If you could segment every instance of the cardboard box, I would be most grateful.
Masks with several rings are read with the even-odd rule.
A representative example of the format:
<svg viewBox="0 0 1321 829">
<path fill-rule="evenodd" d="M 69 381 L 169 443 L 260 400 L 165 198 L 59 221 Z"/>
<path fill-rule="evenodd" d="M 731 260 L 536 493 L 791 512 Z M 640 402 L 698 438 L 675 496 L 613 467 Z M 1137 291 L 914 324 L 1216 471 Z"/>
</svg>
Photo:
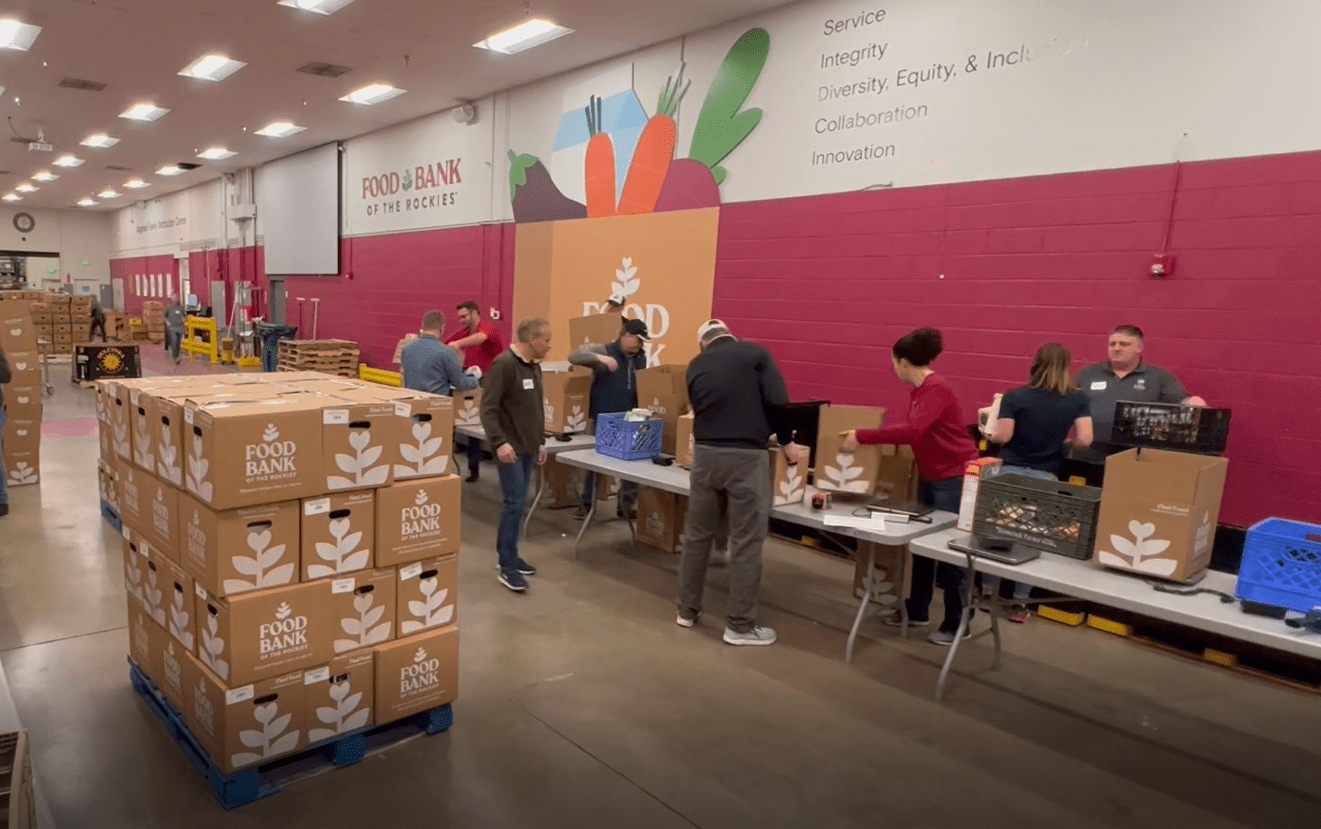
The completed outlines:
<svg viewBox="0 0 1321 829">
<path fill-rule="evenodd" d="M 218 767 L 227 772 L 259 764 L 299 750 L 308 744 L 307 733 L 305 674 L 299 671 L 236 687 L 227 684 L 201 661 L 189 655 L 185 663 L 185 680 L 190 700 L 184 703 L 183 712 L 193 734 Z"/>
<path fill-rule="evenodd" d="M 911 557 L 906 546 L 877 545 L 871 602 L 890 608 L 898 610 L 900 601 L 908 598 L 911 594 Z M 868 554 L 864 547 L 855 556 L 855 574 L 853 588 L 853 596 L 858 599 L 863 598 Z"/>
<path fill-rule="evenodd" d="M 71 341 L 74 331 L 74 327 L 70 317 L 64 317 L 63 319 L 70 321 L 62 321 L 55 323 L 54 327 L 57 338 L 67 334 Z"/>
<path fill-rule="evenodd" d="M 98 478 L 100 499 L 112 510 L 118 515 L 119 511 L 118 490 L 118 478 L 115 463 L 98 460 Z"/>
<path fill-rule="evenodd" d="M 173 638 L 166 636 L 160 639 L 161 649 L 154 655 L 159 668 L 159 676 L 156 681 L 157 686 L 176 709 L 183 712 L 187 697 L 187 688 L 184 683 L 187 673 L 185 665 L 192 654 Z"/>
<path fill-rule="evenodd" d="M 482 391 L 479 387 L 478 389 L 460 392 L 453 396 L 454 418 L 455 427 L 481 427 L 480 410 Z"/>
<path fill-rule="evenodd" d="M 636 375 L 638 406 L 648 409 L 665 423 L 662 432 L 662 452 L 676 456 L 678 418 L 687 412 L 689 405 L 686 382 L 687 365 L 663 365 L 641 370 Z"/>
<path fill-rule="evenodd" d="M 194 599 L 195 591 L 194 581 L 179 565 L 169 559 L 161 552 L 129 532 L 124 532 L 123 552 L 125 584 L 131 608 L 135 602 L 146 611 L 156 623 L 187 650 L 194 650 L 196 632 Z"/>
<path fill-rule="evenodd" d="M 300 503 L 296 501 L 260 505 L 226 511 L 215 511 L 185 492 L 179 494 L 181 553 L 180 561 L 207 593 L 217 597 L 234 596 L 254 591 L 298 583 L 300 575 Z"/>
<path fill-rule="evenodd" d="M 223 681 L 237 685 L 275 677 L 291 671 L 301 671 L 329 661 L 333 653 L 333 633 L 331 623 L 331 584 L 328 580 L 252 592 L 226 598 L 210 598 L 200 586 L 197 591 L 198 657 Z"/>
<path fill-rule="evenodd" d="M 143 607 L 163 630 L 167 623 L 167 610 L 171 601 L 170 593 L 172 589 L 170 563 L 167 557 L 160 551 L 153 548 L 138 535 L 132 542 L 138 545 L 140 557 L 145 563 L 143 567 L 142 598 Z"/>
<path fill-rule="evenodd" d="M 39 386 L 43 384 L 41 373 L 40 355 L 34 343 L 31 349 L 23 351 L 5 349 L 6 358 L 11 372 L 10 383 L 15 386 Z"/>
<path fill-rule="evenodd" d="M 381 567 L 394 566 L 458 553 L 460 545 L 460 513 L 461 481 L 456 475 L 407 481 L 377 490 L 376 549 L 376 566 Z"/>
<path fill-rule="evenodd" d="M 692 469 L 695 446 L 693 430 L 694 422 L 694 414 L 690 412 L 680 416 L 677 420 L 675 432 L 676 438 L 676 464 L 682 468 Z"/>
<path fill-rule="evenodd" d="M 403 419 L 403 433 L 399 441 L 386 447 L 385 456 L 394 467 L 394 481 L 450 474 L 454 471 L 450 464 L 453 451 L 454 409 L 455 401 L 449 397 L 355 381 L 338 379 L 331 382 L 342 385 L 339 393 L 354 399 L 372 399 L 393 404 L 396 416 Z"/>
<path fill-rule="evenodd" d="M 854 452 L 843 452 L 841 433 L 853 430 L 880 428 L 886 410 L 872 407 L 825 405 L 821 407 L 815 459 L 814 484 L 819 490 L 864 495 L 871 495 L 875 490 L 881 455 L 880 446 L 861 446 Z"/>
<path fill-rule="evenodd" d="M 680 548 L 686 517 L 688 498 L 676 494 L 646 486 L 639 486 L 637 506 L 636 542 L 672 554 Z"/>
<path fill-rule="evenodd" d="M 907 502 L 917 501 L 919 497 L 920 477 L 911 447 L 899 445 L 881 445 L 875 494 L 885 496 L 889 501 Z"/>
<path fill-rule="evenodd" d="M 1101 498 L 1096 536 L 1097 562 L 1112 568 L 1183 582 L 1198 580 L 1209 567 L 1228 465 L 1225 458 L 1151 449 L 1132 449 L 1106 458 L 1105 484 Z"/>
<path fill-rule="evenodd" d="M 555 455 L 548 455 L 546 463 L 541 467 L 548 507 L 553 508 L 579 504 L 583 477 L 577 468 L 558 462 Z"/>
<path fill-rule="evenodd" d="M 981 481 L 998 474 L 1003 463 L 997 458 L 978 458 L 968 463 L 965 467 L 964 480 L 961 497 L 959 514 L 956 526 L 961 531 L 972 532 L 977 496 Z"/>
<path fill-rule="evenodd" d="M 0 306 L 0 347 L 7 355 L 25 352 L 35 352 L 37 344 L 32 305 L 27 302 L 13 302 L 7 301 Z"/>
<path fill-rule="evenodd" d="M 544 365 L 542 376 L 544 399 L 544 431 L 551 434 L 572 434 L 586 432 L 594 374 L 591 370 L 583 367 L 566 365 L 565 370 L 548 370 Z"/>
<path fill-rule="evenodd" d="M 41 422 L 42 418 L 43 406 L 42 390 L 39 385 L 23 386 L 11 384 L 4 387 L 4 401 L 7 411 L 7 418 L 12 420 L 31 421 Z"/>
<path fill-rule="evenodd" d="M 135 469 L 141 500 L 139 506 L 142 524 L 140 528 L 153 548 L 162 550 L 169 559 L 177 563 L 182 561 L 180 553 L 180 500 L 182 493 L 152 475 L 145 475 Z"/>
<path fill-rule="evenodd" d="M 102 462 L 116 469 L 119 457 L 115 449 L 114 438 L 111 425 L 105 422 L 98 424 L 99 457 Z"/>
<path fill-rule="evenodd" d="M 444 558 L 426 560 L 399 567 L 396 589 L 396 602 L 399 636 L 406 636 L 456 623 L 458 575 L 458 556 L 449 556 Z"/>
<path fill-rule="evenodd" d="M 799 463 L 790 464 L 782 449 L 777 447 L 769 450 L 769 464 L 771 479 L 772 507 L 786 506 L 803 502 L 807 488 L 807 467 L 806 452 L 801 453 Z"/>
<path fill-rule="evenodd" d="M 152 477 L 130 463 L 120 460 L 118 464 L 120 518 L 123 526 L 132 530 L 134 535 L 145 541 L 147 537 L 146 528 L 146 518 L 150 515 L 145 510 L 148 504 L 144 500 L 146 491 L 152 483 Z"/>
<path fill-rule="evenodd" d="M 185 409 L 185 425 L 192 433 L 187 442 L 188 452 L 185 462 L 185 485 L 187 490 L 213 509 L 227 509 L 314 496 L 325 490 L 322 462 L 321 400 L 309 395 L 295 394 L 253 401 L 188 402 Z"/>
<path fill-rule="evenodd" d="M 165 643 L 168 637 L 163 629 L 140 604 L 135 604 L 130 598 L 128 611 L 129 657 L 158 687 L 164 685 L 160 654 L 164 652 Z"/>
<path fill-rule="evenodd" d="M 327 665 L 304 673 L 306 718 L 309 744 L 321 743 L 373 724 L 374 682 L 374 653 L 369 650 L 335 658 Z"/>
<path fill-rule="evenodd" d="M 397 570 L 392 567 L 356 573 L 332 580 L 331 585 L 332 594 L 331 613 L 334 652 L 339 655 L 391 641 L 396 637 L 397 605 Z"/>
<path fill-rule="evenodd" d="M 603 345 L 612 343 L 619 339 L 622 327 L 622 314 L 618 312 L 605 313 L 568 319 L 568 353 L 572 353 L 587 345 Z"/>
<path fill-rule="evenodd" d="M 396 415 L 395 405 L 388 402 L 360 402 L 341 397 L 324 396 L 325 407 L 322 411 L 322 462 L 324 480 L 318 491 L 340 491 L 387 486 L 394 481 L 394 463 L 398 450 L 410 436 L 407 421 Z"/>
<path fill-rule="evenodd" d="M 375 721 L 379 726 L 455 701 L 458 695 L 459 636 L 457 627 L 450 626 L 401 639 L 375 648 Z"/>
<path fill-rule="evenodd" d="M 180 565 L 171 560 L 163 559 L 157 563 L 165 580 L 162 588 L 166 591 L 165 602 L 165 628 L 168 634 L 186 650 L 192 652 L 195 648 L 196 635 L 195 596 L 195 581 Z"/>
<path fill-rule="evenodd" d="M 122 552 L 124 568 L 124 582 L 131 610 L 135 603 L 139 607 L 146 608 L 145 592 L 150 551 L 150 547 L 133 536 L 132 531 L 126 528 L 121 530 L 123 539 Z"/>
<path fill-rule="evenodd" d="M 335 494 L 302 502 L 301 533 L 301 578 L 306 581 L 348 574 L 373 568 L 376 512 L 374 490 Z"/>
</svg>

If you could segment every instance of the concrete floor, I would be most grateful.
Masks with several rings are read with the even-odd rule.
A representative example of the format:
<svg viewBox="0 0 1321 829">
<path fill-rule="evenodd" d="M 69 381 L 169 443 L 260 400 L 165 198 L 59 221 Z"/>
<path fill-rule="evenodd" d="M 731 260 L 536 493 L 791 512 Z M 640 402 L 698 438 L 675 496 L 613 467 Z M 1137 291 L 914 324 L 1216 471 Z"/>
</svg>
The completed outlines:
<svg viewBox="0 0 1321 829">
<path fill-rule="evenodd" d="M 32 735 L 37 776 L 60 829 L 80 827 L 316 827 L 379 824 L 395 827 L 962 827 L 1120 827 L 1142 829 L 1316 826 L 1321 809 L 1321 698 L 1140 647 L 1102 633 L 1035 620 L 1007 631 L 1004 669 L 990 673 L 989 641 L 969 646 L 943 706 L 931 699 L 943 650 L 868 622 L 855 665 L 842 662 L 853 565 L 774 541 L 767 548 L 762 621 L 780 632 L 779 645 L 739 650 L 721 644 L 719 573 L 701 626 L 689 631 L 673 625 L 674 558 L 630 547 L 626 526 L 616 521 L 594 528 L 579 560 L 572 560 L 573 522 L 565 511 L 541 514 L 522 555 L 541 569 L 528 595 L 512 595 L 496 582 L 492 561 L 498 486 L 494 473 L 464 488 L 461 694 L 452 731 L 403 745 L 355 766 L 296 783 L 276 796 L 227 814 L 128 685 L 120 539 L 99 516 L 92 395 L 59 380 L 47 410 L 41 486 L 12 490 L 12 514 L 0 521 L 0 655 L 21 717 Z M 148 369 L 173 372 L 151 348 Z"/>
</svg>

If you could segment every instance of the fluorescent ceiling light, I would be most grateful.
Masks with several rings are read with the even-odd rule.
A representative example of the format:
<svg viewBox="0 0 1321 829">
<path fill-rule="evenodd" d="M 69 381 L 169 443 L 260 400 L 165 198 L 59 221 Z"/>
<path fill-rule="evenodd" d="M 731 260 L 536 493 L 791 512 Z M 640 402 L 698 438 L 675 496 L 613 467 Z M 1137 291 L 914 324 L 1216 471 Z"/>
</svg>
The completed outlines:
<svg viewBox="0 0 1321 829">
<path fill-rule="evenodd" d="M 279 0 L 276 4 L 322 15 L 329 15 L 348 5 L 353 0 Z"/>
<path fill-rule="evenodd" d="M 78 206 L 87 207 L 93 206 L 97 204 L 97 202 L 90 198 L 85 198 L 77 202 Z"/>
<path fill-rule="evenodd" d="M 15 189 L 16 191 L 24 193 L 30 193 L 35 192 L 39 189 L 28 183 L 25 182 L 18 185 Z"/>
<path fill-rule="evenodd" d="M 210 160 L 223 160 L 235 156 L 237 153 L 222 147 L 212 147 L 198 154 L 198 158 Z"/>
<path fill-rule="evenodd" d="M 179 75 L 209 81 L 219 81 L 226 78 L 247 64 L 219 55 L 206 55 L 190 64 L 178 73 Z"/>
<path fill-rule="evenodd" d="M 157 120 L 170 110 L 161 108 L 149 103 L 140 103 L 121 113 L 119 117 L 131 120 L 149 122 Z"/>
<path fill-rule="evenodd" d="M 125 189 L 141 189 L 150 186 L 148 183 L 138 178 L 134 178 L 124 184 Z"/>
<path fill-rule="evenodd" d="M 70 154 L 65 154 L 54 161 L 53 164 L 60 167 L 71 168 L 81 166 L 85 161 Z"/>
<path fill-rule="evenodd" d="M 100 199 L 112 199 L 117 198 L 121 195 L 112 189 L 108 188 L 97 194 Z"/>
<path fill-rule="evenodd" d="M 3 201 L 10 202 L 17 202 L 22 200 L 23 198 L 14 193 L 10 193 L 0 197 Z"/>
<path fill-rule="evenodd" d="M 554 40 L 575 31 L 543 19 L 535 18 L 496 34 L 480 42 L 473 44 L 476 48 L 484 49 L 504 54 L 514 54 Z"/>
<path fill-rule="evenodd" d="M 13 19 L 2 19 L 0 23 L 0 48 L 22 51 L 28 51 L 40 32 L 42 27 L 22 23 Z"/>
<path fill-rule="evenodd" d="M 114 138 L 102 133 L 89 136 L 81 142 L 81 145 L 98 148 L 109 148 L 120 142 L 119 139 Z"/>
<path fill-rule="evenodd" d="M 386 101 L 403 94 L 405 90 L 399 89 L 387 84 L 374 84 L 358 89 L 339 99 L 341 101 L 366 105 L 370 105 Z"/>
<path fill-rule="evenodd" d="M 156 173 L 162 176 L 175 176 L 183 174 L 186 170 L 176 165 L 167 165 L 157 170 Z"/>
<path fill-rule="evenodd" d="M 275 122 L 256 132 L 256 134 L 261 136 L 281 138 L 303 131 L 304 127 L 298 126 L 286 121 L 287 122 Z"/>
<path fill-rule="evenodd" d="M 48 171 L 42 171 L 32 176 L 32 179 L 36 181 L 47 182 L 57 180 L 59 176 Z"/>
</svg>

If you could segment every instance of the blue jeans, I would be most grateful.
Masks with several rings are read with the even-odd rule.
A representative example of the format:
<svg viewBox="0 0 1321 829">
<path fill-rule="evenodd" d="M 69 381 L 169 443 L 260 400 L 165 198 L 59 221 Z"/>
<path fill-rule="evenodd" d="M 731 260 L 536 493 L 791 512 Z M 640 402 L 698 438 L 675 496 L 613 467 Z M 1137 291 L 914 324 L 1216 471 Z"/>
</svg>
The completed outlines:
<svg viewBox="0 0 1321 829">
<path fill-rule="evenodd" d="M 3 430 L 7 421 L 7 410 L 1 401 L 0 404 L 0 505 L 8 505 L 7 484 L 7 471 L 4 459 L 3 436 Z"/>
<path fill-rule="evenodd" d="M 1058 477 L 1049 471 L 1036 469 L 1029 467 L 1013 465 L 1003 465 L 999 474 L 1015 474 L 1043 480 L 1058 481 Z M 1007 597 L 1012 594 L 1013 598 L 1021 601 L 1030 598 L 1031 586 L 1026 584 L 1021 584 L 1005 578 L 1001 583 L 999 594 L 1003 597 Z"/>
<path fill-rule="evenodd" d="M 468 461 L 468 468 L 470 473 L 475 473 L 479 471 L 481 460 L 482 462 L 482 441 L 468 436 L 466 446 L 466 450 Z"/>
<path fill-rule="evenodd" d="M 965 572 L 963 568 L 952 564 L 940 563 L 922 556 L 913 555 L 911 593 L 907 605 L 909 619 L 913 621 L 925 621 L 929 619 L 929 608 L 936 585 L 943 590 L 945 608 L 944 617 L 939 629 L 952 634 L 958 630 L 964 605 L 963 590 Z M 922 481 L 920 491 L 921 502 L 938 510 L 956 513 L 959 511 L 963 480 L 962 476 L 934 482 Z"/>
<path fill-rule="evenodd" d="M 183 335 L 183 331 L 170 328 L 165 329 L 165 347 L 176 362 L 180 360 L 180 348 Z"/>
<path fill-rule="evenodd" d="M 512 571 L 521 562 L 518 551 L 518 539 L 524 507 L 537 459 L 532 455 L 517 455 L 513 464 L 497 463 L 503 496 L 503 503 L 499 520 L 497 539 L 497 549 L 500 569 L 504 572 Z"/>
</svg>

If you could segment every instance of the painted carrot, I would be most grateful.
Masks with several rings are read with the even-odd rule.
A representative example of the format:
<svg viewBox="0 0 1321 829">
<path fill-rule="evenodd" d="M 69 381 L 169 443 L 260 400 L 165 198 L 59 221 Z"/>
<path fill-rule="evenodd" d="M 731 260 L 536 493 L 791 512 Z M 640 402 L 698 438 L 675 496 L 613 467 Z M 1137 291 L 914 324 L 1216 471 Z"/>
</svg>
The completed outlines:
<svg viewBox="0 0 1321 829">
<path fill-rule="evenodd" d="M 601 100 L 593 96 L 586 110 L 590 137 L 586 150 L 584 166 L 586 208 L 588 217 L 610 216 L 616 214 L 615 157 L 613 144 L 609 135 L 601 131 Z"/>
<path fill-rule="evenodd" d="M 656 114 L 649 119 L 640 136 L 632 156 L 618 208 L 618 214 L 640 214 L 653 212 L 661 192 L 675 150 L 677 127 L 673 117 L 686 86 L 681 92 L 682 70 L 677 80 L 673 76 L 668 79 L 660 97 Z"/>
</svg>

